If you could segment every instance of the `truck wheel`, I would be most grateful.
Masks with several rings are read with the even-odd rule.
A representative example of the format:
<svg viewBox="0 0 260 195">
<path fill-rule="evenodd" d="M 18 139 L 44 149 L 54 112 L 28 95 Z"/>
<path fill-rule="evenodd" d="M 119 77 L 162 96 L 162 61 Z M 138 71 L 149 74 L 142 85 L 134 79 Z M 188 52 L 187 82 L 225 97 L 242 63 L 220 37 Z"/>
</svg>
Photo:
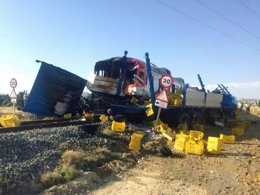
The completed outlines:
<svg viewBox="0 0 260 195">
<path fill-rule="evenodd" d="M 190 123 L 190 116 L 186 113 L 182 113 L 180 117 L 179 118 L 179 124 L 183 124 L 186 123 L 189 127 Z"/>
</svg>

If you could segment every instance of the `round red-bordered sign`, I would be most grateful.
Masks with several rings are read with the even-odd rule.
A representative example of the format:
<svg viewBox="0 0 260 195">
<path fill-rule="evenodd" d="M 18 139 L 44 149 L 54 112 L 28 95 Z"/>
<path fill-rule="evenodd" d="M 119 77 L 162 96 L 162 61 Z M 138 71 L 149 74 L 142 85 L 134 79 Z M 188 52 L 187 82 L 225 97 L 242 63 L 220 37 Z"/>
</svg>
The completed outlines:
<svg viewBox="0 0 260 195">
<path fill-rule="evenodd" d="M 163 75 L 160 79 L 160 85 L 165 89 L 166 89 L 170 87 L 174 84 L 174 80 L 172 76 L 170 74 L 167 74 Z"/>
</svg>

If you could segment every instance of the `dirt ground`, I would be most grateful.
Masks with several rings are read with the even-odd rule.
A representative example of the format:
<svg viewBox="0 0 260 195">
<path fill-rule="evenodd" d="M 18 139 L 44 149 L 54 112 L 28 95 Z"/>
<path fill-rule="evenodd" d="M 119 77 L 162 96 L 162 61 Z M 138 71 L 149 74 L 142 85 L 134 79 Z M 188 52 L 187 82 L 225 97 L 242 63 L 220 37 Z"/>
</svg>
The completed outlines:
<svg viewBox="0 0 260 195">
<path fill-rule="evenodd" d="M 140 152 L 129 152 L 121 153 L 121 158 L 107 163 L 94 172 L 86 172 L 79 178 L 61 186 L 55 186 L 42 193 L 47 195 L 56 194 L 81 194 L 104 195 L 108 194 L 112 195 L 125 194 L 123 195 L 142 194 L 156 195 L 159 194 L 191 194 L 189 195 L 204 194 L 260 194 L 260 118 L 252 117 L 255 123 L 246 128 L 245 135 L 236 138 L 236 144 L 224 144 L 221 154 L 216 155 L 205 152 L 202 156 L 175 152 L 169 155 L 162 155 L 159 141 L 155 141 L 144 143 Z M 220 132 L 224 132 L 228 130 L 218 127 L 206 126 L 205 135 L 218 136 Z"/>
<path fill-rule="evenodd" d="M 196 155 L 174 154 L 173 156 L 167 157 L 149 156 L 142 159 L 137 166 L 124 173 L 119 177 L 92 191 L 91 194 L 97 195 L 114 194 L 123 194 L 127 195 L 138 194 L 260 194 L 260 127 L 259 118 L 257 118 L 258 123 L 253 125 L 246 129 L 245 135 L 238 138 L 235 144 L 225 144 L 223 150 L 220 155 L 207 154 L 200 156 Z M 216 132 L 218 132 L 217 128 L 211 130 Z"/>
</svg>

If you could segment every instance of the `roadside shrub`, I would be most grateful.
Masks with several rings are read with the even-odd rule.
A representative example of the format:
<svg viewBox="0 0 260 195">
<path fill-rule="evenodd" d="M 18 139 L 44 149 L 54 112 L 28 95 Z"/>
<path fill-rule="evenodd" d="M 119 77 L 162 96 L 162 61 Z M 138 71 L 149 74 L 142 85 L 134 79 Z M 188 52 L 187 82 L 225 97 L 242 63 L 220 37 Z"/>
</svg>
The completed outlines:
<svg viewBox="0 0 260 195">
<path fill-rule="evenodd" d="M 96 154 L 89 154 L 85 157 L 84 161 L 85 159 L 85 163 L 84 170 L 92 169 L 96 168 L 98 157 Z"/>
<path fill-rule="evenodd" d="M 64 142 L 60 144 L 59 147 L 62 151 L 64 151 L 68 150 L 69 146 L 70 145 L 66 142 Z"/>
<path fill-rule="evenodd" d="M 101 133 L 105 135 L 110 136 L 114 135 L 116 133 L 110 128 L 112 127 L 108 126 L 104 128 L 101 130 Z"/>
<path fill-rule="evenodd" d="M 82 168 L 84 166 L 85 162 L 86 153 L 80 150 L 77 151 L 69 150 L 65 152 L 64 152 L 61 158 L 62 158 L 62 161 L 63 165 L 70 166 L 74 166 L 76 168 Z"/>
<path fill-rule="evenodd" d="M 64 179 L 61 174 L 58 173 L 54 171 L 55 172 L 48 172 L 42 175 L 40 181 L 45 187 L 49 187 L 60 184 L 64 182 Z"/>
<path fill-rule="evenodd" d="M 76 168 L 72 166 L 61 165 L 63 166 L 60 166 L 56 168 L 56 172 L 57 172 L 63 177 L 65 181 L 70 181 L 74 179 L 79 174 L 78 170 L 74 169 Z"/>
</svg>

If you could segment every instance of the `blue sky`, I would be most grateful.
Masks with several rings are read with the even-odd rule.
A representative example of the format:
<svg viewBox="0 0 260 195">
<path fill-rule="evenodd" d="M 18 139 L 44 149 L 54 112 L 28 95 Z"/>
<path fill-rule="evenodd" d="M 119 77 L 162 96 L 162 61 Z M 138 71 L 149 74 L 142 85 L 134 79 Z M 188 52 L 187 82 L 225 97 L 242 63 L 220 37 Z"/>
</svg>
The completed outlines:
<svg viewBox="0 0 260 195">
<path fill-rule="evenodd" d="M 0 93 L 12 93 L 8 83 L 14 76 L 18 81 L 17 91 L 30 90 L 39 69 L 40 64 L 35 63 L 36 59 L 42 60 L 60 67 L 87 79 L 93 79 L 93 65 L 100 60 L 123 55 L 124 50 L 128 50 L 129 56 L 144 60 L 144 52 L 149 52 L 151 61 L 159 67 L 166 67 L 171 70 L 173 76 L 184 78 L 185 82 L 194 85 L 199 85 L 197 74 L 199 73 L 209 89 L 214 88 L 215 84 L 222 83 L 228 85 L 231 93 L 238 97 L 253 98 L 260 98 L 260 78 L 259 74 L 260 62 L 260 0 L 198 0 L 140 0 L 77 0 L 73 1 L 65 0 L 22 0 L 0 0 L 0 66 L 1 70 L 0 83 Z M 226 18 L 222 17 L 203 5 L 205 4 Z"/>
</svg>

